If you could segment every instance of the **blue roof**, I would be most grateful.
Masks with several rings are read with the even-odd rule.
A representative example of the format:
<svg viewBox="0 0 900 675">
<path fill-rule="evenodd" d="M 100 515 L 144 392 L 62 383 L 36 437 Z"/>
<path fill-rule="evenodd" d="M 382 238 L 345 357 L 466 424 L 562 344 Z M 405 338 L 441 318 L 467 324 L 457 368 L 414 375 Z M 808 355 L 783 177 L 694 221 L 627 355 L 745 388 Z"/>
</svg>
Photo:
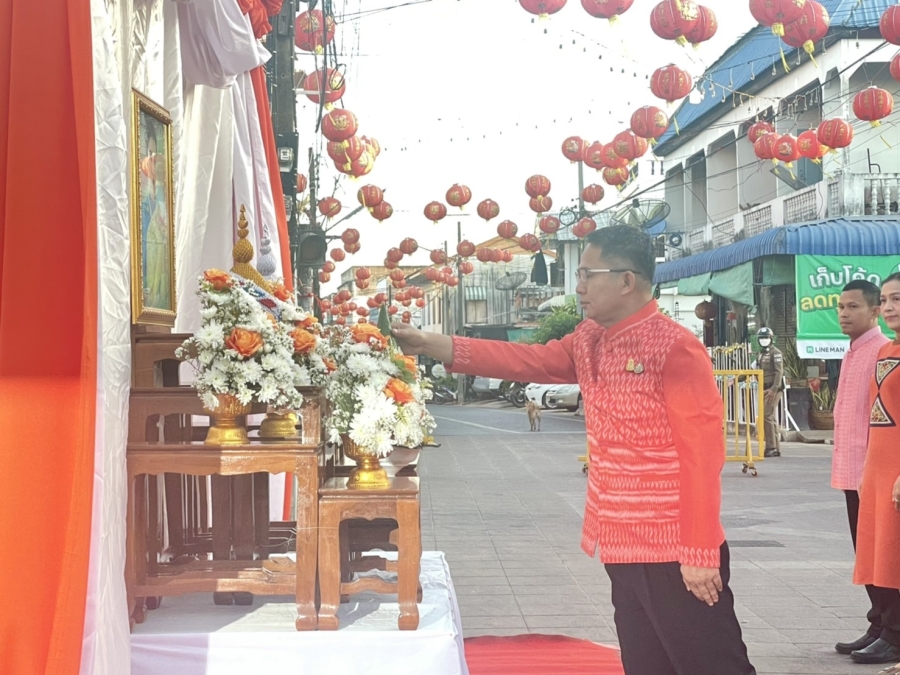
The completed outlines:
<svg viewBox="0 0 900 675">
<path fill-rule="evenodd" d="M 706 273 L 720 271 L 764 256 L 784 254 L 789 255 L 874 256 L 900 255 L 900 221 L 893 219 L 854 219 L 842 218 L 804 224 L 790 225 L 771 229 L 759 235 L 722 247 L 658 265 L 654 278 L 654 283 L 665 283 Z"/>
<path fill-rule="evenodd" d="M 674 115 L 682 135 L 702 117 L 720 107 L 722 114 L 732 110 L 732 91 L 754 93 L 762 83 L 753 83 L 756 79 L 768 74 L 767 82 L 772 80 L 771 72 L 775 65 L 775 80 L 786 74 L 781 65 L 781 47 L 788 54 L 794 55 L 795 51 L 784 43 L 765 26 L 757 25 L 735 43 L 704 75 L 704 98 L 699 104 L 692 104 L 687 98 Z M 878 27 L 881 15 L 888 7 L 896 4 L 896 0 L 819 0 L 832 17 L 829 37 L 844 32 Z M 663 156 L 675 149 L 677 142 L 668 148 L 666 144 L 677 138 L 674 122 L 662 137 L 654 150 L 655 154 Z M 717 85 L 715 94 L 710 93 L 710 89 L 713 84 Z M 723 94 L 727 101 L 722 103 Z"/>
</svg>

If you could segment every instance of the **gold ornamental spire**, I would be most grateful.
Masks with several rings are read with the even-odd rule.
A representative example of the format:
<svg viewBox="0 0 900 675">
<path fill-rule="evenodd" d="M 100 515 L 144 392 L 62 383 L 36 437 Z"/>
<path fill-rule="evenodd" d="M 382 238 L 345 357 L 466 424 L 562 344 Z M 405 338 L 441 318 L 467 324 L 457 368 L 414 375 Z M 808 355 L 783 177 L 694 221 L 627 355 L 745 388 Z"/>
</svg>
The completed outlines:
<svg viewBox="0 0 900 675">
<path fill-rule="evenodd" d="M 247 238 L 249 231 L 249 225 L 246 218 L 246 210 L 244 205 L 241 205 L 238 226 L 238 239 L 233 248 L 233 259 L 234 263 L 231 271 L 236 274 L 254 283 L 271 294 L 273 289 L 271 285 L 250 263 L 254 256 L 254 247 Z"/>
</svg>

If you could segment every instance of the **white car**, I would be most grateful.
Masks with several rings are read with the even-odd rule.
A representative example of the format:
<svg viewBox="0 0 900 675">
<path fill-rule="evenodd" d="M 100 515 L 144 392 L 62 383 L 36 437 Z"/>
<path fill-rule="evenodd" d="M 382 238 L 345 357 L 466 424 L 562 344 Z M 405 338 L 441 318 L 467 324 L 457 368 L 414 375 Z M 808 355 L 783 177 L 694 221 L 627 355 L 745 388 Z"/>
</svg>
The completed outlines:
<svg viewBox="0 0 900 675">
<path fill-rule="evenodd" d="M 553 408 L 563 408 L 570 411 L 577 411 L 582 399 L 580 388 L 578 384 L 554 386 L 546 395 L 548 407 Z"/>
<path fill-rule="evenodd" d="M 544 384 L 532 383 L 526 386 L 525 391 L 526 398 L 543 408 L 549 408 L 547 395 L 550 390 L 558 386 L 559 385 L 550 385 Z"/>
</svg>

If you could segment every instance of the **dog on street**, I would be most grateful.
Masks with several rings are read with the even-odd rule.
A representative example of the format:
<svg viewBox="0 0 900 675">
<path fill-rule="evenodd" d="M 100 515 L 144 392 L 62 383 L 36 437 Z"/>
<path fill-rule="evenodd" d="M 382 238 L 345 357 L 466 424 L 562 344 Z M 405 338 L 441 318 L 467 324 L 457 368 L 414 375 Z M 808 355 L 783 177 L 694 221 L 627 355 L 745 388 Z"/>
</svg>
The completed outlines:
<svg viewBox="0 0 900 675">
<path fill-rule="evenodd" d="M 526 410 L 530 426 L 530 431 L 540 431 L 541 421 L 541 414 L 540 407 L 534 402 L 529 400 L 526 404 Z"/>
</svg>

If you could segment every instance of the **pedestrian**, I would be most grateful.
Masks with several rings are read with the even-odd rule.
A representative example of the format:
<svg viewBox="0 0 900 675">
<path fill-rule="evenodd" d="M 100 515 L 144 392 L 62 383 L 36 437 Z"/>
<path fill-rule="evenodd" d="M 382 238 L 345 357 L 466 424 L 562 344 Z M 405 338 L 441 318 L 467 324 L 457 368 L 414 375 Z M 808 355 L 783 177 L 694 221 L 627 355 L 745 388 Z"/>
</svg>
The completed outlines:
<svg viewBox="0 0 900 675">
<path fill-rule="evenodd" d="M 615 225 L 590 233 L 578 268 L 576 289 L 585 318 L 574 333 L 545 345 L 527 345 L 424 333 L 406 325 L 394 325 L 393 333 L 406 353 L 423 353 L 445 362 L 452 371 L 520 381 L 581 384 L 588 436 L 590 468 L 581 546 L 589 556 L 599 553 L 611 581 L 616 626 L 626 675 L 754 675 L 734 610 L 734 597 L 729 586 L 729 553 L 720 519 L 721 473 L 725 457 L 722 404 L 706 349 L 692 333 L 660 312 L 651 288 L 656 263 L 651 239 L 639 229 Z"/>
<path fill-rule="evenodd" d="M 859 486 L 862 476 L 869 433 L 869 418 L 870 414 L 869 387 L 874 374 L 879 351 L 889 340 L 882 332 L 878 322 L 881 311 L 880 289 L 868 280 L 854 280 L 843 288 L 838 305 L 838 316 L 842 332 L 850 338 L 850 346 L 843 358 L 834 411 L 834 441 L 831 486 L 844 492 L 852 542 L 855 550 L 859 515 Z M 883 663 L 896 661 L 900 656 L 900 590 L 869 585 L 864 586 L 871 602 L 867 616 L 870 626 L 866 633 L 852 642 L 840 642 L 835 645 L 836 652 L 850 655 L 853 660 L 863 663 Z"/>
<path fill-rule="evenodd" d="M 900 429 L 897 425 L 900 420 L 900 338 L 881 345 L 869 387 L 869 431 L 867 449 L 860 490 L 860 501 L 857 531 L 857 550 L 854 583 L 888 589 L 900 589 L 900 561 L 897 554 L 900 548 Z M 895 273 L 886 278 L 881 287 L 881 312 L 888 327 L 900 337 L 900 273 Z M 870 649 L 884 640 L 880 639 L 872 645 L 851 655 L 855 661 L 867 663 L 884 663 L 874 658 L 882 654 L 893 653 L 889 660 L 896 661 L 900 656 L 894 645 L 886 642 L 877 654 Z M 900 665 L 884 672 L 900 672 Z"/>
<path fill-rule="evenodd" d="M 774 333 L 769 327 L 762 327 L 757 334 L 758 341 L 761 351 L 757 361 L 758 367 L 763 371 L 765 443 L 764 457 L 780 457 L 780 428 L 778 420 L 778 410 L 784 386 L 784 365 L 782 352 L 774 346 Z"/>
</svg>

